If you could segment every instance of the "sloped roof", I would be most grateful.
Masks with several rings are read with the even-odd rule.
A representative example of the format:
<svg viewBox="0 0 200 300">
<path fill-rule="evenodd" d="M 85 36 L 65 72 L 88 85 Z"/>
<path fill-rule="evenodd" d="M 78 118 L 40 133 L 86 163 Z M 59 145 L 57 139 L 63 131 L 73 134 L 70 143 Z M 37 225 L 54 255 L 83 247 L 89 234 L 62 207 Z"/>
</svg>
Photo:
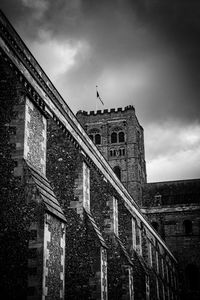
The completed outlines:
<svg viewBox="0 0 200 300">
<path fill-rule="evenodd" d="M 116 239 L 121 250 L 123 254 L 127 260 L 130 265 L 134 265 L 133 264 L 129 255 L 127 251 L 120 238 L 116 235 L 115 234 Z"/>
<path fill-rule="evenodd" d="M 158 193 L 161 197 L 160 201 L 160 205 L 164 205 L 185 204 L 200 203 L 200 179 L 192 179 L 190 180 L 182 180 L 172 181 L 160 182 L 148 183 L 144 185 L 143 190 L 143 206 L 156 206 L 157 204 L 155 197 Z"/>
<path fill-rule="evenodd" d="M 40 195 L 47 210 L 51 213 L 55 215 L 63 221 L 66 222 L 66 220 L 65 216 L 57 199 L 54 193 L 48 180 L 45 176 L 38 172 L 26 161 L 25 162 L 32 178 L 35 184 Z"/>
<path fill-rule="evenodd" d="M 86 210 L 84 209 L 85 214 L 90 223 L 91 224 L 93 229 L 96 234 L 97 237 L 99 241 L 102 246 L 102 247 L 107 248 L 108 248 L 102 235 L 100 231 L 97 226 L 95 221 L 91 214 Z"/>
</svg>

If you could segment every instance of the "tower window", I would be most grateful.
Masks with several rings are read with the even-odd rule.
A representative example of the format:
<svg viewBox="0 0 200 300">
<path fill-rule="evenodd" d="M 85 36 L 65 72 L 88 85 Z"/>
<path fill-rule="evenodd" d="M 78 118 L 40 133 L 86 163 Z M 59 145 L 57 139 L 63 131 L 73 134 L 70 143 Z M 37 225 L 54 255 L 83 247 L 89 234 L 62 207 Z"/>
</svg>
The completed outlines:
<svg viewBox="0 0 200 300">
<path fill-rule="evenodd" d="M 125 139 L 124 132 L 119 132 L 119 141 L 120 143 L 125 141 Z"/>
<path fill-rule="evenodd" d="M 121 132 L 116 133 L 118 132 L 112 132 L 111 137 L 111 143 L 120 143 L 125 142 L 125 136 L 124 132 L 120 131 Z"/>
<path fill-rule="evenodd" d="M 95 137 L 95 144 L 97 144 L 97 145 L 101 144 L 101 138 L 100 134 L 96 134 Z"/>
<path fill-rule="evenodd" d="M 117 150 L 113 149 L 110 150 L 110 155 L 111 157 L 115 157 L 117 154 Z"/>
<path fill-rule="evenodd" d="M 187 236 L 188 235 L 192 234 L 192 222 L 190 220 L 186 220 L 183 222 L 184 232 Z"/>
<path fill-rule="evenodd" d="M 91 128 L 93 129 L 90 129 L 88 133 L 89 133 L 89 136 L 92 141 L 97 145 L 101 144 L 101 137 L 99 129 L 95 128 Z"/>
<path fill-rule="evenodd" d="M 111 143 L 117 143 L 117 133 L 115 132 L 114 131 L 111 135 Z"/>
<path fill-rule="evenodd" d="M 121 179 L 121 170 L 119 166 L 115 166 L 113 170 L 114 170 L 114 172 L 117 176 L 119 179 L 120 181 Z"/>
<path fill-rule="evenodd" d="M 119 156 L 125 156 L 125 149 L 124 148 L 120 148 L 119 151 Z"/>
</svg>

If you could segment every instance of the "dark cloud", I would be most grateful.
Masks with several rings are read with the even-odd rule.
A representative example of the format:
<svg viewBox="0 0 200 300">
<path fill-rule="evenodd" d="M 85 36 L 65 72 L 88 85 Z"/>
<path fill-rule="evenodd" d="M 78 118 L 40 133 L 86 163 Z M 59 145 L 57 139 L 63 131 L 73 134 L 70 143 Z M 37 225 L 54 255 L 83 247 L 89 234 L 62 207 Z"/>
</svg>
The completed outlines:
<svg viewBox="0 0 200 300">
<path fill-rule="evenodd" d="M 193 0 L 133 0 L 106 0 L 102 1 L 84 0 L 53 1 L 45 0 L 6 0 L 1 3 L 2 8 L 25 40 L 31 45 L 32 41 L 40 39 L 41 30 L 49 32 L 49 38 L 53 38 L 59 41 L 68 40 L 73 46 L 79 41 L 87 42 L 91 48 L 87 57 L 77 57 L 76 66 L 62 78 L 62 82 L 82 90 L 85 85 L 94 85 L 106 70 L 121 69 L 125 72 L 129 72 L 130 67 L 134 69 L 134 64 L 142 64 L 146 61 L 149 69 L 151 86 L 147 86 L 139 91 L 129 88 L 124 96 L 123 103 L 133 101 L 139 111 L 143 111 L 145 123 L 155 118 L 164 118 L 168 117 L 192 119 L 198 117 L 197 113 L 200 108 L 200 90 L 199 86 L 200 72 L 200 2 Z M 121 102 L 115 94 L 109 101 Z M 70 92 L 69 97 L 78 96 Z M 129 99 L 132 93 L 134 99 Z M 100 82 L 105 85 L 104 79 Z M 126 70 L 122 67 L 126 65 Z"/>
<path fill-rule="evenodd" d="M 131 104 L 135 105 L 137 114 L 142 125 L 146 128 L 146 152 L 154 171 L 158 176 L 156 180 L 161 176 L 158 170 L 168 169 L 168 175 L 176 173 L 174 163 L 177 162 L 182 174 L 186 178 L 187 167 L 184 160 L 194 157 L 190 169 L 190 177 L 198 177 L 200 170 L 195 153 L 199 153 L 199 147 L 185 149 L 184 139 L 178 138 L 176 144 L 174 141 L 178 135 L 182 137 L 183 133 L 187 132 L 186 138 L 192 135 L 192 131 L 186 128 L 196 128 L 193 124 L 199 124 L 200 95 L 200 2 L 196 0 L 69 0 L 1 0 L 1 8 L 4 12 L 54 83 L 69 105 L 75 112 L 80 109 L 95 110 L 95 85 L 99 85 L 100 92 L 105 102 L 105 108 L 116 107 L 121 107 Z M 158 146 L 152 146 L 152 136 L 157 141 Z M 157 140 L 157 134 L 161 137 L 166 137 Z M 168 129 L 164 124 L 171 124 Z M 171 156 L 177 158 L 171 161 Z"/>
</svg>

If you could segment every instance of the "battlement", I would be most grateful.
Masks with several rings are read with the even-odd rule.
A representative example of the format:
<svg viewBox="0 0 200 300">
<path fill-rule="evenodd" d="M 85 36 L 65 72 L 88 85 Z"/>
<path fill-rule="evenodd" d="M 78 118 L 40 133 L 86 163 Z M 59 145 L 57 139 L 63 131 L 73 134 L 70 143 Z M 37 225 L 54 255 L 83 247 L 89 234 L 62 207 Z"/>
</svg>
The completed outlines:
<svg viewBox="0 0 200 300">
<path fill-rule="evenodd" d="M 98 115 L 109 114 L 113 113 L 124 112 L 130 110 L 134 110 L 135 112 L 135 109 L 133 105 L 129 105 L 124 108 L 120 107 L 115 109 L 115 108 L 101 110 L 93 111 L 88 112 L 88 111 L 79 110 L 76 114 L 77 115 L 89 116 Z"/>
</svg>

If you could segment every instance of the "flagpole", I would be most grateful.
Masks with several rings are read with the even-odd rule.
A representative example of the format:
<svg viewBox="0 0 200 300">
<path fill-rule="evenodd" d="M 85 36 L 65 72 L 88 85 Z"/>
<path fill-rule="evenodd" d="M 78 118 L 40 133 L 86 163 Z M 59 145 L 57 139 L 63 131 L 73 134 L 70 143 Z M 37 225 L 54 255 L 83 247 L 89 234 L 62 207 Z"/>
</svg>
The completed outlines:
<svg viewBox="0 0 200 300">
<path fill-rule="evenodd" d="M 95 104 L 95 108 L 97 112 L 97 88 L 98 86 L 96 84 L 96 91 Z"/>
<path fill-rule="evenodd" d="M 97 89 L 98 86 L 96 86 L 96 96 L 100 101 L 102 104 L 103 106 L 104 104 L 101 98 Z"/>
</svg>

